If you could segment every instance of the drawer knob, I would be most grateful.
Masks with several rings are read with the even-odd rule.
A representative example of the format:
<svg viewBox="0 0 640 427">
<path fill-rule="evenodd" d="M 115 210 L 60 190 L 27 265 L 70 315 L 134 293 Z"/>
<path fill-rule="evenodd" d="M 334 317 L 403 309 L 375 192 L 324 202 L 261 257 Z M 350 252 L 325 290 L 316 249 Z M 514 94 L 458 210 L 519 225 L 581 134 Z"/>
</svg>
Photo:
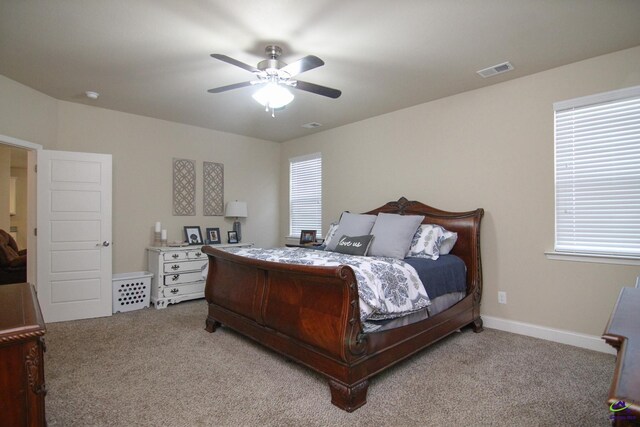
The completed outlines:
<svg viewBox="0 0 640 427">
<path fill-rule="evenodd" d="M 178 273 L 177 275 L 173 275 L 172 277 L 172 281 L 177 281 L 179 279 L 180 275 Z"/>
<path fill-rule="evenodd" d="M 177 288 L 173 288 L 172 290 L 171 288 L 171 293 L 174 294 L 178 293 L 179 291 L 179 289 Z"/>
<path fill-rule="evenodd" d="M 180 265 L 176 264 L 175 264 L 171 266 L 171 269 L 175 271 L 176 270 L 180 269 Z"/>
<path fill-rule="evenodd" d="M 179 254 L 175 253 L 171 256 L 175 259 L 177 259 L 179 256 Z"/>
<path fill-rule="evenodd" d="M 203 254 L 199 252 L 195 253 L 196 258 L 197 257 L 199 257 Z"/>
</svg>

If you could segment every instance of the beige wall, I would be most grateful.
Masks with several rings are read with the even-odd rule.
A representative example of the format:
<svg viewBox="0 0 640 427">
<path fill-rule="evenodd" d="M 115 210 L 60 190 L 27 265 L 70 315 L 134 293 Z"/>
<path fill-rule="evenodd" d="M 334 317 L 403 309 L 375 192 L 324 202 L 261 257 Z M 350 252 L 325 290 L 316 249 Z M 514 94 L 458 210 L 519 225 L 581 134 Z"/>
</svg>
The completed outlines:
<svg viewBox="0 0 640 427">
<path fill-rule="evenodd" d="M 58 101 L 35 90 L 0 75 L 0 134 L 9 136 L 42 145 L 46 148 L 55 142 L 57 127 L 57 107 Z"/>
<path fill-rule="evenodd" d="M 146 247 L 151 243 L 153 224 L 159 220 L 168 231 L 169 240 L 182 240 L 183 225 L 199 225 L 203 232 L 206 227 L 219 227 L 225 236 L 233 222 L 222 217 L 202 217 L 202 161 L 222 162 L 225 167 L 225 200 L 247 200 L 249 217 L 243 221 L 243 241 L 253 241 L 262 246 L 273 246 L 278 242 L 279 144 L 271 142 L 73 103 L 58 101 L 0 75 L 0 134 L 40 144 L 46 149 L 113 154 L 113 273 L 136 271 L 146 269 Z M 174 157 L 196 160 L 198 169 L 197 194 L 197 216 L 177 217 L 172 215 L 172 161 Z"/>
<path fill-rule="evenodd" d="M 553 102 L 640 84 L 640 47 L 623 51 L 413 107 L 284 143 L 281 158 L 281 204 L 280 228 L 283 236 L 288 228 L 288 158 L 320 151 L 323 157 L 323 211 L 325 230 L 329 222 L 337 219 L 342 210 L 365 211 L 402 196 L 448 210 L 470 210 L 481 206 L 486 212 L 482 225 L 482 240 L 484 283 L 482 314 L 549 327 L 596 335 L 602 333 L 621 286 L 632 286 L 640 272 L 640 267 L 547 260 L 543 252 L 554 248 L 554 183 Z M 507 291 L 508 305 L 499 305 L 496 299 L 498 290 Z"/>
<path fill-rule="evenodd" d="M 202 196 L 202 161 L 210 161 L 224 163 L 225 200 L 246 200 L 248 205 L 248 218 L 243 221 L 243 241 L 251 241 L 261 246 L 273 246 L 278 242 L 279 144 L 221 132 L 67 102 L 59 102 L 59 124 L 57 150 L 113 154 L 113 250 L 114 272 L 136 271 L 147 267 L 145 249 L 152 241 L 154 223 L 159 220 L 168 232 L 168 240 L 184 240 L 183 229 L 184 225 L 198 225 L 204 234 L 206 227 L 219 227 L 224 238 L 232 226 L 232 220 L 216 216 L 204 218 Z M 196 216 L 172 216 L 172 162 L 173 158 L 195 159 L 197 166 Z"/>
</svg>

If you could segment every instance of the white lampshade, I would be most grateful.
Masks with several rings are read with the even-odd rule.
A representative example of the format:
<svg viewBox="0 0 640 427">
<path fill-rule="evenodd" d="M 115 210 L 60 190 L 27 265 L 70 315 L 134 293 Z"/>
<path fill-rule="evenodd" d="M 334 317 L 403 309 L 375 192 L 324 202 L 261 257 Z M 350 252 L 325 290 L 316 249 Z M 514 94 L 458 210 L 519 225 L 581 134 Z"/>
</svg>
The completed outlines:
<svg viewBox="0 0 640 427">
<path fill-rule="evenodd" d="M 252 96 L 257 102 L 266 107 L 272 109 L 278 109 L 283 107 L 290 103 L 295 97 L 284 87 L 276 83 L 271 82 L 264 87 L 255 92 Z"/>
<path fill-rule="evenodd" d="M 233 201 L 227 203 L 225 211 L 225 217 L 230 217 L 243 218 L 247 217 L 247 203 L 243 201 Z"/>
</svg>

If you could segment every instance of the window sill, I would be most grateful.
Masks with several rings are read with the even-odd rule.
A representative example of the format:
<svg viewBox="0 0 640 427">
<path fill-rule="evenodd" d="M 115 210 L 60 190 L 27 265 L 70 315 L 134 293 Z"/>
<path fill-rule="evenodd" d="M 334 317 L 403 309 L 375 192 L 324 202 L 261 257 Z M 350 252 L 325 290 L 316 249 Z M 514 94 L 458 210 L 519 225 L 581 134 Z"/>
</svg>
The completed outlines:
<svg viewBox="0 0 640 427">
<path fill-rule="evenodd" d="M 629 265 L 640 266 L 640 257 L 624 256 L 589 254 L 573 253 L 563 252 L 547 251 L 545 254 L 546 258 L 550 260 L 568 261 L 575 262 L 599 263 L 608 264 Z"/>
</svg>

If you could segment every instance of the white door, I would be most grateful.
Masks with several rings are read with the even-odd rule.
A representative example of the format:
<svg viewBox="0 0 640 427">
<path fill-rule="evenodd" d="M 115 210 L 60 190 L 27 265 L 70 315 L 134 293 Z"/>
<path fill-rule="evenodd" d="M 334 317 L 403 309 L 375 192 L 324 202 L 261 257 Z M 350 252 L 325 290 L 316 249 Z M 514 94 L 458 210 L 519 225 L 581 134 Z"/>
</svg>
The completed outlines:
<svg viewBox="0 0 640 427">
<path fill-rule="evenodd" d="M 110 316 L 112 312 L 111 280 L 112 272 L 111 219 L 112 197 L 112 155 L 41 150 L 38 152 L 37 189 L 38 194 L 37 205 L 37 283 L 38 297 L 46 323 L 51 322 L 105 316 Z"/>
</svg>

